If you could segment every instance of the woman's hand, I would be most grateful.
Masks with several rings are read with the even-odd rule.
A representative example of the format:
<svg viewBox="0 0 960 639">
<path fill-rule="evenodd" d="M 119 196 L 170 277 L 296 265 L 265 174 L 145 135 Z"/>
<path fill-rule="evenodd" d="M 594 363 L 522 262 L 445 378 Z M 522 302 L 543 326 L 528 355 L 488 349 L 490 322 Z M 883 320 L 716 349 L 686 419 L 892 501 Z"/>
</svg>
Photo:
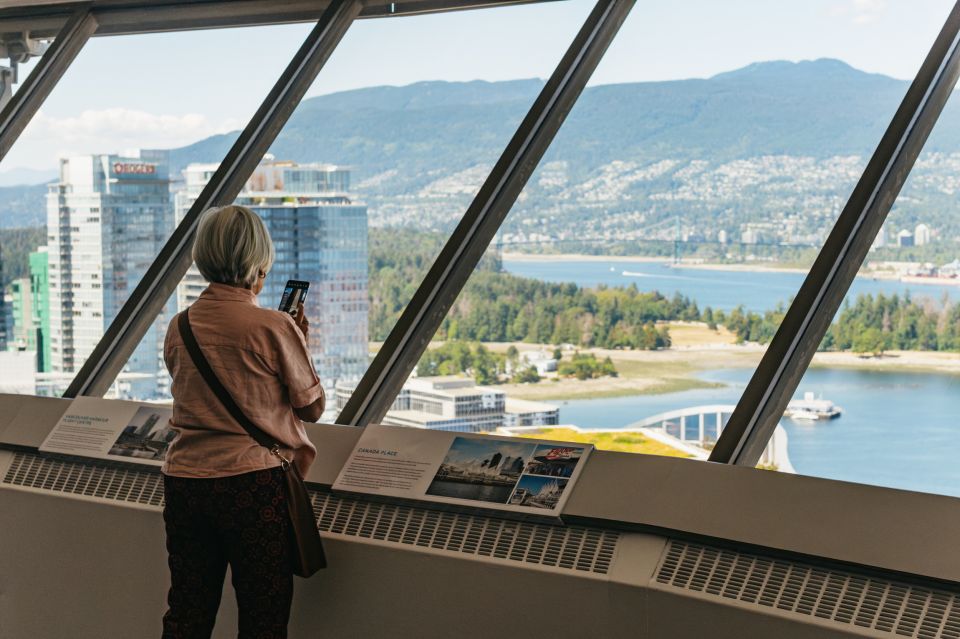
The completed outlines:
<svg viewBox="0 0 960 639">
<path fill-rule="evenodd" d="M 306 316 L 303 304 L 299 303 L 297 308 L 297 312 L 294 316 L 294 320 L 297 326 L 303 334 L 305 340 L 308 340 L 309 322 Z"/>
</svg>

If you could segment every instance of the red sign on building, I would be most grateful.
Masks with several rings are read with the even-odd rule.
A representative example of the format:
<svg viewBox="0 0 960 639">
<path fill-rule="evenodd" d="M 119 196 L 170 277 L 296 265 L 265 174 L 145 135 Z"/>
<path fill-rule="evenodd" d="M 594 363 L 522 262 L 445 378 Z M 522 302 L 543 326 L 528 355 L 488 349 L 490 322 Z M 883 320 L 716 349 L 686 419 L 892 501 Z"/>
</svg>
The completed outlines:
<svg viewBox="0 0 960 639">
<path fill-rule="evenodd" d="M 122 175 L 126 174 L 131 175 L 155 175 L 157 167 L 155 164 L 141 163 L 127 163 L 117 162 L 113 164 L 113 172 L 117 175 Z"/>
</svg>

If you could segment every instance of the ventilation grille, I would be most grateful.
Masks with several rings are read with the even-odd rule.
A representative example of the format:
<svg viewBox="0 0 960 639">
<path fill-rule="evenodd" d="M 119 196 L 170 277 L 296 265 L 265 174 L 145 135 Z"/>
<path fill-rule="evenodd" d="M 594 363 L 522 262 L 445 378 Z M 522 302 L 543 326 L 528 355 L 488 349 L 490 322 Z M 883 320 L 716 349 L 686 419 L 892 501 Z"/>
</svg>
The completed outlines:
<svg viewBox="0 0 960 639">
<path fill-rule="evenodd" d="M 137 504 L 161 507 L 163 503 L 163 490 L 162 477 L 158 472 L 125 467 L 107 461 L 62 459 L 23 453 L 15 453 L 12 463 L 3 479 L 3 483 L 12 485 Z"/>
<path fill-rule="evenodd" d="M 619 536 L 616 532 L 579 527 L 564 527 L 436 511 L 422 508 L 367 501 L 320 491 L 311 491 L 320 530 L 324 532 L 452 552 L 606 575 L 612 561 Z M 4 484 L 163 508 L 163 481 L 158 472 L 133 468 L 106 461 L 52 457 L 18 452 L 2 480 Z"/>
<path fill-rule="evenodd" d="M 960 597 L 950 591 L 926 588 L 829 569 L 671 540 L 656 574 L 656 581 L 665 585 L 779 610 L 900 636 L 927 639 L 942 637 L 960 639 Z"/>
<path fill-rule="evenodd" d="M 314 511 L 318 516 L 320 530 L 324 532 L 479 556 L 601 574 L 607 574 L 613 558 L 619 536 L 617 532 L 570 526 L 555 526 L 424 509 L 386 503 L 362 501 L 329 493 L 315 492 L 313 496 Z"/>
</svg>

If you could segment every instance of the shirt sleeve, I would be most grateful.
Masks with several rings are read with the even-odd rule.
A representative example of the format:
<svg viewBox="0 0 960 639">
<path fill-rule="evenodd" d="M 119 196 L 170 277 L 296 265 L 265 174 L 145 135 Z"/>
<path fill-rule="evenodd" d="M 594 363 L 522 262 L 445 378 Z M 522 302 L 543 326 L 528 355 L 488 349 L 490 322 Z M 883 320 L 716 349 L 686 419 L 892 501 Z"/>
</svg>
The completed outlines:
<svg viewBox="0 0 960 639">
<path fill-rule="evenodd" d="M 278 372 L 281 381 L 287 388 L 291 405 L 295 408 L 300 408 L 310 405 L 323 395 L 323 388 L 320 380 L 314 368 L 304 337 L 291 318 L 287 315 L 283 333 L 280 337 Z"/>
</svg>

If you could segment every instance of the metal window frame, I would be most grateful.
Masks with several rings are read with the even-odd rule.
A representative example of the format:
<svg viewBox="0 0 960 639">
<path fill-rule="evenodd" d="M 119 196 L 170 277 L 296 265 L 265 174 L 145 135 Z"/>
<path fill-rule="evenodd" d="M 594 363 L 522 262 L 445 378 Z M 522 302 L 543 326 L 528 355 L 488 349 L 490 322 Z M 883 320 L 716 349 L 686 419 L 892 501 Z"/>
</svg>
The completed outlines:
<svg viewBox="0 0 960 639">
<path fill-rule="evenodd" d="M 312 30 L 188 212 L 164 246 L 65 392 L 65 398 L 86 395 L 101 396 L 107 391 L 191 265 L 191 246 L 201 214 L 211 206 L 221 206 L 232 202 L 269 148 L 362 8 L 361 0 L 332 0 Z"/>
<path fill-rule="evenodd" d="M 752 466 L 756 464 L 810 363 L 901 189 L 960 76 L 960 2 L 956 3 L 946 21 L 809 272 L 709 457 L 714 462 Z"/>
<path fill-rule="evenodd" d="M 84 5 L 74 11 L 59 31 L 54 40 L 20 88 L 0 111 L 0 162 L 4 158 L 38 110 L 97 28 L 98 23 L 88 4 Z"/>
<path fill-rule="evenodd" d="M 338 417 L 337 423 L 358 426 L 379 422 L 386 413 L 495 235 L 632 8 L 635 0 L 598 0 L 596 4 L 445 245 Z"/>
<path fill-rule="evenodd" d="M 330 4 L 328 0 L 193 0 L 88 0 L 101 23 L 94 36 L 126 35 L 187 30 L 315 22 Z M 399 0 L 395 2 L 365 2 L 357 19 L 375 19 L 558 1 L 554 0 Z M 31 5 L 0 9 L 0 32 L 29 31 L 36 37 L 53 37 L 78 3 L 68 2 L 43 2 Z"/>
</svg>

